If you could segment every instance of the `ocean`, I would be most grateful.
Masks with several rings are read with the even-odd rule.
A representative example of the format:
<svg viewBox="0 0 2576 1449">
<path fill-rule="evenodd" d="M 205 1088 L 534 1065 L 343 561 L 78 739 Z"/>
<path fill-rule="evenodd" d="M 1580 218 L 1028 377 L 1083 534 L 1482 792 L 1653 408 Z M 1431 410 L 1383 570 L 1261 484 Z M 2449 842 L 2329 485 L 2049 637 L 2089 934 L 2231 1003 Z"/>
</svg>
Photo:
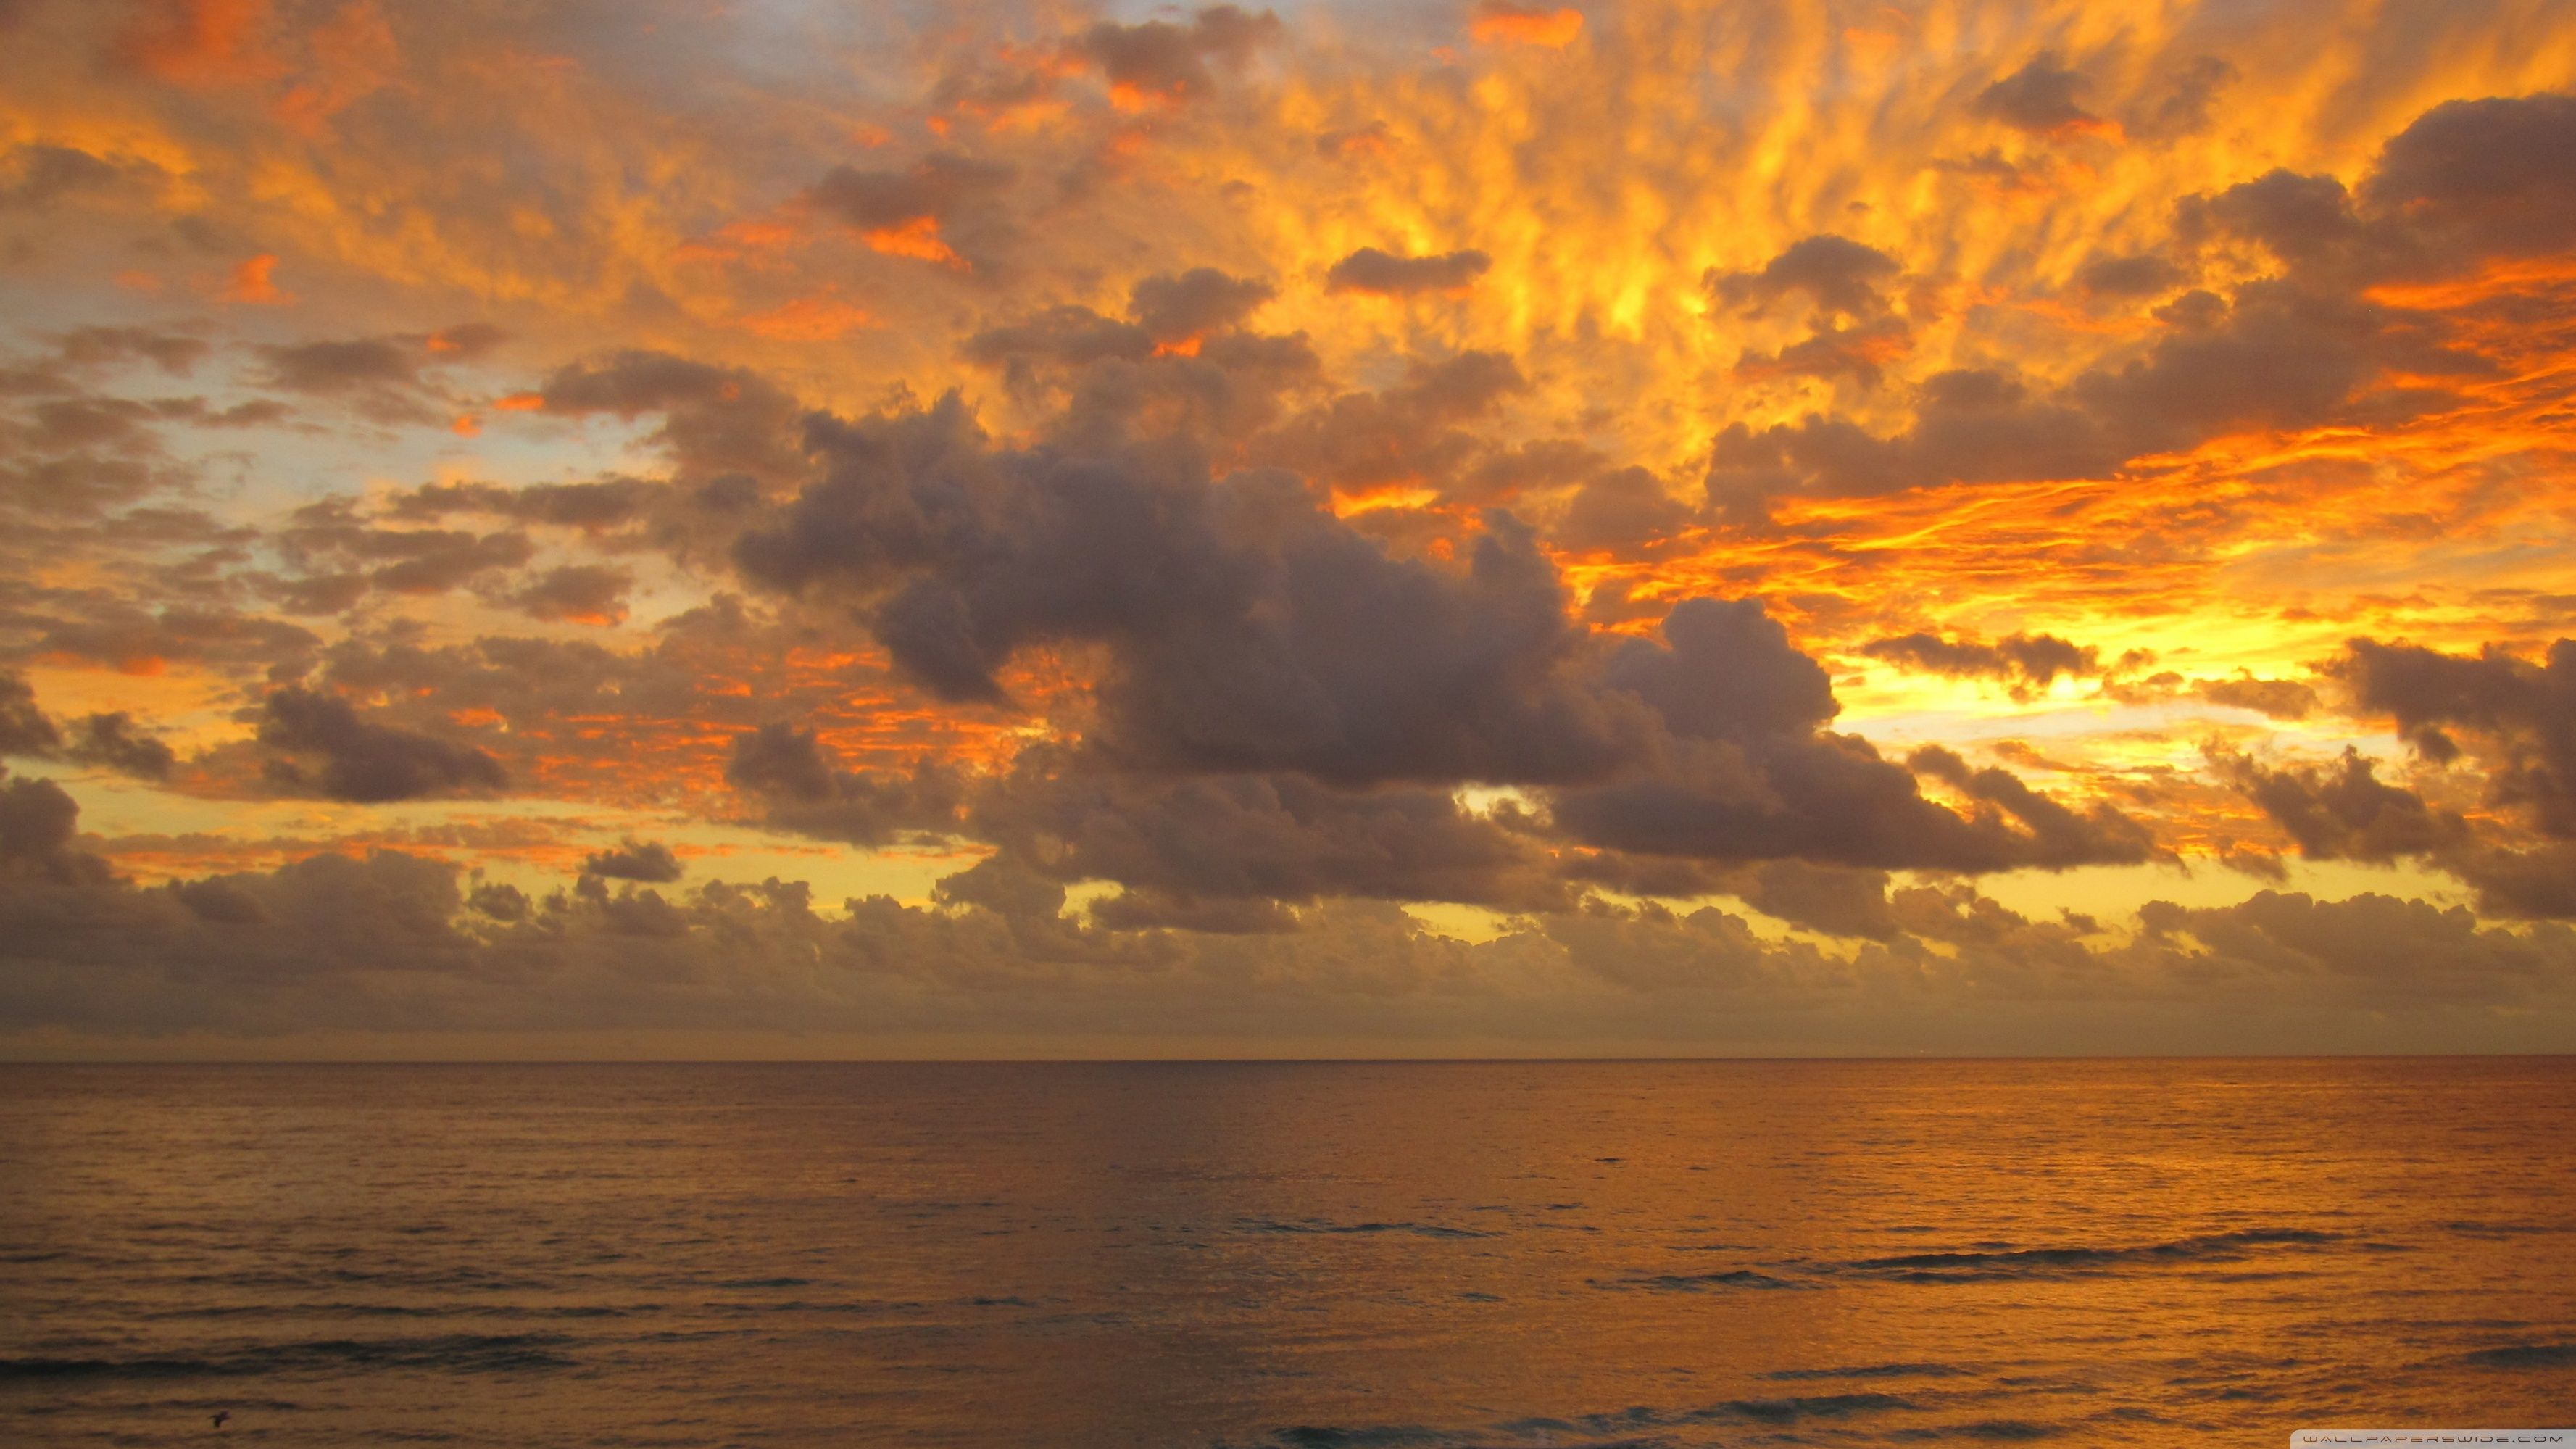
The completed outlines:
<svg viewBox="0 0 2576 1449">
<path fill-rule="evenodd" d="M 2576 1059 L 1238 1064 L 0 1066 L 0 1440 L 11 1444 L 1228 1446 L 2285 1445 L 2293 1429 L 2354 1426 L 2567 1427 L 2576 1407 Z"/>
</svg>

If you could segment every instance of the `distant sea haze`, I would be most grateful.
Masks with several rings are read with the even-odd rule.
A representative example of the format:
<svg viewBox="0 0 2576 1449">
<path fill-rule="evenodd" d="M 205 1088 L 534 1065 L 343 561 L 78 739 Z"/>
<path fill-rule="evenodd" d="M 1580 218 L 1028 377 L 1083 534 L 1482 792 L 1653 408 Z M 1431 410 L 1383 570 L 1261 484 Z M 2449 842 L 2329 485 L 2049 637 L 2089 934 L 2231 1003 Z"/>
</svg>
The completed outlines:
<svg viewBox="0 0 2576 1449">
<path fill-rule="evenodd" d="M 579 1445 L 1263 1446 L 2282 1445 L 2300 1427 L 2568 1425 L 2576 1400 L 2576 1060 L 2454 1060 L 1645 1063 L 0 1067 L 0 1443 Z"/>
</svg>

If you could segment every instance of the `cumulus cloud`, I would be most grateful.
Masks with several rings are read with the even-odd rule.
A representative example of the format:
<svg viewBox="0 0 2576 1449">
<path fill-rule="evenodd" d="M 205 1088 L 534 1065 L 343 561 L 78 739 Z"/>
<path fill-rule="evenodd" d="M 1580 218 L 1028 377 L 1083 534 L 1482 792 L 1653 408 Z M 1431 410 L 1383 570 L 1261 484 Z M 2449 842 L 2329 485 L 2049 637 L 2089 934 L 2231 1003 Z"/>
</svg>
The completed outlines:
<svg viewBox="0 0 2576 1449">
<path fill-rule="evenodd" d="M 166 780 L 177 762 L 171 746 L 144 730 L 129 712 L 94 712 L 75 721 L 58 721 L 41 710 L 32 687 L 17 674 L 0 670 L 0 756 L 66 760 L 74 763 L 96 765 L 144 780 Z"/>
<path fill-rule="evenodd" d="M 2423 647 L 2355 639 L 2335 667 L 2362 709 L 2391 715 L 2400 731 L 2434 760 L 2449 760 L 2461 752 L 2453 732 L 2463 736 L 2488 766 L 2495 802 L 2526 811 L 2540 832 L 2559 839 L 2576 838 L 2576 641 L 2557 640 L 2537 665 L 2494 647 L 2474 657 L 2447 655 Z"/>
<path fill-rule="evenodd" d="M 1670 493 L 1659 479 L 1645 469 L 1632 467 L 1604 472 L 1586 480 L 1570 497 L 1552 534 L 1559 547 L 1635 552 L 1671 537 L 1699 520 L 1697 511 Z"/>
<path fill-rule="evenodd" d="M 1773 352 L 1746 351 L 1737 362 L 1736 375 L 1749 379 L 1803 376 L 1828 379 L 1847 376 L 1870 388 L 1882 382 L 1884 368 L 1906 356 L 1913 344 L 1912 329 L 1899 318 L 1882 317 L 1856 327 L 1842 328 L 1829 326 Z"/>
<path fill-rule="evenodd" d="M 2090 293 L 2113 297 L 2153 297 L 2173 291 L 2185 280 L 2185 271 L 2170 259 L 2155 254 L 2099 255 L 2086 261 L 2075 274 L 2078 285 Z"/>
<path fill-rule="evenodd" d="M 0 781 L 0 871 L 11 877 L 68 885 L 95 884 L 109 879 L 110 871 L 102 860 L 76 847 L 78 804 L 61 786 L 47 780 L 19 778 Z"/>
<path fill-rule="evenodd" d="M 2487 258 L 2528 256 L 2563 243 L 2576 207 L 2551 144 L 2576 118 L 2576 99 L 2549 94 L 2443 104 L 2393 136 L 2356 192 L 2335 177 L 2280 170 L 2183 203 L 2175 224 L 2184 251 L 2218 238 L 2256 245 L 2282 268 L 2225 294 L 2190 290 L 2156 311 L 2159 328 L 2143 351 L 2042 391 L 2002 368 L 1957 368 L 1922 381 L 1909 427 L 1881 434 L 1829 414 L 1758 429 L 1735 423 L 1716 437 L 1707 483 L 1713 504 L 1733 522 L 1758 523 L 1781 494 L 1850 498 L 1944 484 L 2110 476 L 2138 458 L 2240 431 L 2383 426 L 2458 405 L 2463 387 L 2493 372 L 2496 363 L 2431 322 L 2369 293 L 2378 281 L 2460 274 Z M 1804 239 L 1757 272 L 1711 273 L 1707 286 L 1719 304 L 1757 312 L 1795 293 L 1829 315 L 1877 316 L 1886 305 L 1877 285 L 1902 269 L 1893 257 L 1834 235 Z M 2076 75 L 2045 55 L 1983 94 L 1978 105 L 2005 123 L 2057 135 L 2100 122 L 2074 104 Z M 1756 374 L 1848 375 L 1867 382 L 1898 334 L 1875 340 L 1866 329 L 1826 329 L 1777 353 L 1747 353 L 1744 365 Z M 2165 295 L 2189 277 L 2183 262 L 2150 252 L 2097 257 L 2077 272 L 2079 287 L 2112 298 Z"/>
<path fill-rule="evenodd" d="M 2098 650 L 2049 634 L 2014 633 L 1990 642 L 1945 638 L 1931 633 L 1920 632 L 1868 641 L 1859 648 L 1860 654 L 1915 670 L 1954 677 L 1987 677 L 2010 682 L 2018 689 L 2045 688 L 2061 677 L 2080 678 L 2101 672 Z"/>
<path fill-rule="evenodd" d="M 39 708 L 33 688 L 21 677 L 13 673 L 0 673 L 0 755 L 42 757 L 51 754 L 61 746 L 61 736 L 56 724 Z"/>
<path fill-rule="evenodd" d="M 1427 292 L 1454 293 L 1467 289 L 1492 267 L 1488 253 L 1471 249 L 1428 255 L 1410 256 L 1391 253 L 1376 247 L 1364 247 L 1335 262 L 1325 276 L 1328 289 L 1386 296 L 1403 296 Z"/>
<path fill-rule="evenodd" d="M 1978 94 L 1972 106 L 1976 113 L 2022 131 L 2055 137 L 2103 128 L 2104 120 L 2078 104 L 2091 88 L 2090 78 L 2066 66 L 2060 53 L 2045 50 L 2014 72 L 1994 82 Z"/>
<path fill-rule="evenodd" d="M 1181 273 L 1150 276 L 1138 282 L 1131 291 L 1130 309 L 1138 324 L 1156 343 L 1173 343 L 1235 328 L 1275 295 L 1275 289 L 1264 280 L 1232 277 L 1214 268 L 1198 267 Z"/>
<path fill-rule="evenodd" d="M 550 570 L 509 596 L 511 602 L 535 618 L 599 625 L 615 624 L 626 617 L 625 593 L 633 586 L 632 576 L 623 569 L 605 565 L 564 565 Z"/>
<path fill-rule="evenodd" d="M 1248 1043 L 1335 1032 L 1425 1040 L 1503 1031 L 1532 1040 L 1653 1039 L 1729 1023 L 1739 1042 L 1790 1040 L 1815 1029 L 1896 1046 L 1941 1044 L 1941 1021 L 2048 1004 L 2075 1040 L 2152 1013 L 2206 1022 L 2212 1005 L 2290 1025 L 2303 1044 L 2367 1041 L 2372 1014 L 2408 1007 L 2413 1032 L 2475 1033 L 2504 1016 L 2566 1013 L 2576 934 L 2557 926 L 2515 932 L 2481 925 L 2465 911 L 2363 894 L 2341 902 L 2266 891 L 2234 907 L 2147 906 L 2134 942 L 2087 942 L 2090 922 L 2035 922 L 1958 888 L 1900 890 L 1885 910 L 1957 951 L 1946 959 L 1901 939 L 1866 938 L 1856 957 L 1766 939 L 1729 911 L 1599 904 L 1539 914 L 1476 947 L 1425 932 L 1390 905 L 1343 901 L 1309 909 L 1295 931 L 1261 930 L 1258 908 L 1189 911 L 1186 930 L 1156 918 L 1169 904 L 1117 898 L 1087 919 L 1067 912 L 1062 887 L 991 862 L 950 878 L 928 908 L 872 896 L 825 912 L 801 884 L 709 882 L 668 896 L 645 886 L 558 891 L 542 899 L 469 879 L 452 864 L 397 852 L 316 856 L 280 867 L 137 888 L 94 870 L 50 871 L 76 832 L 76 806 L 49 786 L 0 792 L 0 1001 L 12 1026 L 136 1038 L 207 1029 L 252 1038 L 299 1031 L 390 1032 L 665 1028 L 863 1033 L 890 1040 L 999 1028 L 1081 1036 L 1224 1032 Z M 2229 1040 L 2205 1027 L 2185 1043 Z"/>
<path fill-rule="evenodd" d="M 738 472 L 764 477 L 793 476 L 803 465 L 795 431 L 802 413 L 794 398 L 772 382 L 745 369 L 720 366 L 663 352 L 629 349 L 560 368 L 547 378 L 532 400 L 546 412 L 574 416 L 603 413 L 632 418 L 655 413 L 663 419 L 654 438 L 669 450 L 684 480 L 702 480 Z"/>
<path fill-rule="evenodd" d="M 1709 272 L 1703 282 L 1713 299 L 1722 305 L 1758 312 L 1790 296 L 1801 295 L 1818 311 L 1831 315 L 1869 317 L 1884 310 L 1888 301 L 1880 289 L 1904 270 L 1896 258 L 1872 247 L 1832 233 L 1810 235 L 1791 245 L 1756 271 Z"/>
<path fill-rule="evenodd" d="M 861 600 L 895 662 L 943 697 L 998 700 L 997 672 L 1017 650 L 1044 640 L 1106 644 L 1118 665 L 1100 689 L 1112 749 L 1129 757 L 1199 770 L 1294 769 L 1352 784 L 1399 779 L 1552 779 L 1595 770 L 1620 748 L 1621 713 L 1573 677 L 1582 642 L 1565 618 L 1560 584 L 1526 529 L 1498 515 L 1457 569 L 1397 557 L 1331 515 L 1292 477 L 1260 470 L 1211 479 L 1194 460 L 1149 454 L 1092 459 L 993 448 L 956 398 L 917 413 L 817 426 L 813 439 L 828 467 L 771 526 L 746 535 L 736 556 L 749 576 L 783 590 L 833 589 Z"/>
<path fill-rule="evenodd" d="M 1872 20 L 1818 52 L 1741 6 L 1634 16 L 1487 3 L 1386 49 L 1235 7 L 1122 18 L 995 11 L 769 57 L 747 73 L 722 16 L 676 17 L 612 57 L 576 25 L 538 56 L 397 13 L 358 91 L 301 71 L 309 36 L 60 15 L 81 64 L 24 46 L 0 63 L 63 124 L 0 150 L 10 255 L 67 288 L 50 321 L 0 349 L 0 658 L 83 698 L 59 717 L 0 675 L 0 749 L 80 783 L 115 770 L 116 819 L 284 792 L 387 807 L 311 843 L 153 832 L 85 842 L 63 785 L 16 779 L 0 812 L 0 1025 L 237 1030 L 821 1023 L 999 1031 L 1419 1023 L 1545 1031 L 1781 1020 L 1939 1017 L 1993 1021 L 2067 1001 L 2115 1026 L 2279 1011 L 2546 1012 L 2563 996 L 2563 936 L 2384 903 L 2306 900 L 2025 917 L 1961 876 L 2205 858 L 2309 880 L 2282 856 L 2374 864 L 2401 893 L 2459 879 L 2488 921 L 2576 916 L 2561 660 L 2530 645 L 2567 631 L 2568 597 L 2526 538 L 2559 468 L 2569 98 L 2490 93 L 2522 73 L 2485 9 L 2447 11 L 2407 47 L 2288 44 L 2266 16 L 2221 36 L 2157 19 L 2034 55 L 2023 17 L 1970 5 L 1961 22 L 2006 48 L 1929 48 L 1886 70 Z M 1874 746 L 1886 670 L 1835 681 L 1860 661 L 2035 691 L 2079 677 L 2093 709 L 2056 714 L 2045 753 L 1948 718 L 1924 727 L 1968 750 Z M 711 826 L 964 865 L 910 905 L 705 879 Z M 2474 656 L 2366 642 L 2308 681 L 2317 629 L 2457 634 L 2468 611 L 2512 645 Z M 541 793 L 581 821 L 508 838 L 412 800 Z M 2352 712 L 2393 722 L 2413 761 L 2301 753 Z M 829 300 L 880 325 L 780 346 L 757 322 Z M 2352 932 L 2404 938 L 2442 980 L 2339 959 Z M 2415 97 L 2454 96 L 2371 145 L 2351 124 Z M 2268 175 L 2224 144 L 2259 101 Z M 1497 935 L 1471 946 L 1422 928 L 1457 905 Z M 2129 870 L 2068 886 L 2133 902 L 2152 878 Z M 456 857 L 328 855 L 391 841 Z M 2072 635 L 1962 631 L 2020 617 Z M 2115 662 L 2078 638 L 2152 640 Z M 2281 82 L 2241 94 L 2248 55 Z"/>
<path fill-rule="evenodd" d="M 1884 759 L 1867 742 L 1822 728 L 1839 710 L 1824 670 L 1788 644 L 1783 630 L 1753 601 L 1694 600 L 1667 615 L 1660 640 L 1628 639 L 1609 657 L 1607 680 L 1651 705 L 1672 737 L 1652 769 L 1627 779 L 1560 791 L 1551 799 L 1555 826 L 1580 843 L 1633 853 L 1734 861 L 1795 858 L 1818 864 L 1973 871 L 2144 861 L 2158 853 L 2145 829 L 2105 803 L 2079 812 L 2036 793 L 2002 770 L 1970 771 L 1952 755 L 1918 752 L 1912 764 L 1961 788 L 1971 807 L 1961 814 L 1924 797 L 1907 767 Z"/>
<path fill-rule="evenodd" d="M 685 871 L 676 854 L 667 845 L 657 842 L 640 842 L 630 837 L 617 848 L 591 854 L 582 861 L 581 873 L 586 876 L 637 882 L 668 883 L 678 881 Z"/>
<path fill-rule="evenodd" d="M 2282 988 L 2292 973 L 2307 972 L 2350 1000 L 2382 1005 L 2439 1003 L 2448 1000 L 2514 1001 L 2563 991 L 2576 933 L 2556 926 L 2527 935 L 2481 925 L 2468 909 L 2367 893 L 2338 902 L 2267 890 L 2234 907 L 2195 909 L 2154 901 L 2140 913 L 2148 950 L 2172 950 L 2183 937 L 2197 944 L 2179 952 L 2207 968 L 2239 972 Z"/>
<path fill-rule="evenodd" d="M 292 786 L 309 785 L 328 798 L 367 803 L 394 801 L 450 792 L 499 790 L 509 779 L 500 763 L 483 750 L 368 721 L 345 699 L 293 686 L 270 693 L 261 709 L 258 742 L 287 756 L 270 778 Z M 319 757 L 320 775 L 308 780 L 298 761 Z"/>
<path fill-rule="evenodd" d="M 2386 862 L 2401 856 L 2455 849 L 2468 843 L 2467 822 L 2458 813 L 2434 809 L 2414 792 L 2378 781 L 2375 763 L 2349 748 L 2336 766 L 2269 768 L 2245 754 L 2214 746 L 2210 759 L 2221 775 L 2290 835 L 2307 858 Z"/>
<path fill-rule="evenodd" d="M 2389 140 L 2355 198 L 2362 213 L 2377 223 L 2409 234 L 2423 265 L 2457 269 L 2468 258 L 2561 252 L 2576 232 L 2576 175 L 2563 160 L 2576 140 L 2576 94 L 2545 94 L 2448 101 L 2429 110 Z"/>
<path fill-rule="evenodd" d="M 766 822 L 776 829 L 868 846 L 881 846 L 902 838 L 957 830 L 966 797 L 966 781 L 956 769 L 927 762 L 908 772 L 846 770 L 828 756 L 815 732 L 774 721 L 735 736 L 726 774 L 732 784 L 767 800 Z"/>
<path fill-rule="evenodd" d="M 2321 702 L 2315 688 L 2294 680 L 2256 678 L 2249 674 L 2234 678 L 2209 679 L 2196 682 L 2195 693 L 2210 703 L 2251 710 L 2276 720 L 2301 720 L 2320 709 Z"/>
<path fill-rule="evenodd" d="M 1114 89 L 1128 95 L 1180 102 L 1203 98 L 1215 89 L 1210 63 L 1240 69 L 1260 49 L 1279 41 L 1284 27 L 1270 11 L 1251 13 L 1229 4 L 1198 10 L 1186 25 L 1158 19 L 1132 25 L 1098 21 L 1064 46 L 1067 54 L 1097 67 Z"/>
<path fill-rule="evenodd" d="M 673 492 L 667 485 L 632 477 L 607 477 L 584 482 L 531 484 L 517 487 L 471 482 L 425 484 L 392 497 L 386 510 L 387 517 L 406 522 L 436 521 L 459 513 L 486 514 L 596 534 L 637 522 Z"/>
<path fill-rule="evenodd" d="M 835 167 L 810 189 L 805 200 L 815 213 L 851 229 L 871 250 L 939 264 L 967 265 L 1007 240 L 1011 232 L 995 207 L 1017 178 L 1016 166 L 948 151 L 935 151 L 902 170 Z"/>
<path fill-rule="evenodd" d="M 176 764 L 176 752 L 165 742 L 143 732 L 128 712 L 97 712 L 83 717 L 65 749 L 66 758 L 79 762 L 99 765 L 141 779 L 158 781 L 168 778 Z"/>
<path fill-rule="evenodd" d="M 1086 769 L 1080 759 L 1040 758 L 977 793 L 967 827 L 1030 869 L 1058 881 L 1109 880 L 1154 903 L 1155 919 L 1178 924 L 1184 911 L 1215 901 L 1264 901 L 1306 905 L 1336 897 L 1459 902 L 1509 909 L 1561 908 L 1572 900 L 1536 840 L 1495 820 L 1470 814 L 1447 791 L 1394 785 L 1359 791 L 1336 790 L 1299 774 L 1209 775 L 1182 779 Z M 1140 907 L 1133 902 L 1110 913 L 1133 922 Z"/>
</svg>

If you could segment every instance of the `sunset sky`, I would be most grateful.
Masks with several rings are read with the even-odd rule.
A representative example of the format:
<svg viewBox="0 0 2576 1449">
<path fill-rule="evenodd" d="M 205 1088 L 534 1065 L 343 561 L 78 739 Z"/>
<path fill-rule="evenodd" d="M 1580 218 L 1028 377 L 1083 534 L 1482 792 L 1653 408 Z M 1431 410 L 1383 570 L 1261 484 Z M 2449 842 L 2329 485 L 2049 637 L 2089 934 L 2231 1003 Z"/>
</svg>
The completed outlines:
<svg viewBox="0 0 2576 1449">
<path fill-rule="evenodd" d="M 1332 1055 L 2576 1050 L 2576 373 L 2576 8 L 2554 0 L 2225 3 L 1289 4 L 1266 9 L 795 0 L 4 0 L 0 49 L 0 1056 Z"/>
</svg>

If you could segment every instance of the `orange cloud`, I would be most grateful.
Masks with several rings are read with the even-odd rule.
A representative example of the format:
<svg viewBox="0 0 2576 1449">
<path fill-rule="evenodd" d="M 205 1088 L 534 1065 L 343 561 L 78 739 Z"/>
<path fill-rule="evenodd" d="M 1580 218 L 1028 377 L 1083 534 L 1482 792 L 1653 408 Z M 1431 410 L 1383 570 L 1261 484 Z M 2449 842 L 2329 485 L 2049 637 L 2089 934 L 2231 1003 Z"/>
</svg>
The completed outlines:
<svg viewBox="0 0 2576 1449">
<path fill-rule="evenodd" d="M 1528 45 L 1560 50 L 1577 38 L 1584 25 L 1583 13 L 1572 8 L 1547 10 L 1513 4 L 1506 0 L 1483 0 L 1470 27 L 1470 34 L 1479 43 Z"/>
<path fill-rule="evenodd" d="M 794 299 L 776 308 L 743 317 L 738 325 L 757 335 L 779 341 L 831 341 L 856 330 L 880 325 L 868 311 L 826 293 Z"/>
<path fill-rule="evenodd" d="M 878 253 L 930 261 L 954 267 L 963 267 L 963 260 L 940 238 L 940 227 L 936 218 L 924 215 L 912 218 L 895 225 L 865 230 L 861 236 L 863 243 Z"/>
<path fill-rule="evenodd" d="M 117 39 L 115 55 L 153 78 L 180 84 L 240 83 L 272 78 L 284 68 L 263 44 L 270 17 L 268 0 L 156 0 L 145 7 Z"/>
<path fill-rule="evenodd" d="M 293 295 L 280 289 L 274 281 L 274 272 L 279 260 L 274 254 L 260 254 L 247 259 L 236 266 L 226 287 L 218 294 L 220 300 L 249 305 L 289 305 L 295 300 Z"/>
<path fill-rule="evenodd" d="M 766 269 L 779 265 L 774 255 L 804 240 L 805 228 L 785 219 L 749 219 L 732 222 L 700 238 L 681 243 L 673 252 L 674 257 L 694 261 L 747 262 Z"/>
<path fill-rule="evenodd" d="M 272 114 L 291 129 L 314 139 L 323 135 L 330 118 L 357 101 L 393 82 L 402 59 L 390 27 L 374 0 L 352 0 L 333 18 L 311 31 L 312 66 L 307 78 L 298 82 L 272 105 Z"/>
</svg>

